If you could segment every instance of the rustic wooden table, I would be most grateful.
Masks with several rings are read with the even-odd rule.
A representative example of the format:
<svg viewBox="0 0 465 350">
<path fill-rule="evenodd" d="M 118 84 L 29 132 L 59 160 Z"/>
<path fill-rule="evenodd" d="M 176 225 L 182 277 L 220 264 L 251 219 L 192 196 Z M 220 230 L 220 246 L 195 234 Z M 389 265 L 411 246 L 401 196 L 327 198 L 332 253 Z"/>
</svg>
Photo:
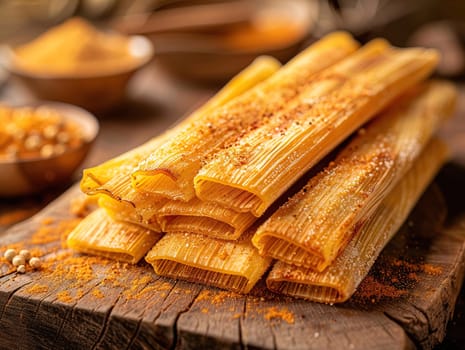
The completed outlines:
<svg viewBox="0 0 465 350">
<path fill-rule="evenodd" d="M 115 340 L 120 336 L 121 346 L 138 348 L 151 343 L 148 335 L 160 340 L 159 347 L 181 346 L 187 348 L 203 345 L 237 348 L 245 345 L 261 348 L 319 347 L 350 346 L 358 348 L 381 347 L 391 343 L 402 349 L 416 345 L 431 347 L 442 337 L 464 274 L 464 262 L 453 260 L 464 256 L 464 244 L 447 236 L 426 248 L 420 245 L 415 248 L 420 252 L 433 251 L 433 259 L 446 262 L 443 275 L 420 281 L 409 295 L 414 302 L 405 300 L 400 304 L 387 300 L 373 306 L 355 302 L 345 307 L 334 308 L 298 301 L 289 307 L 295 317 L 301 317 L 290 323 L 264 317 L 260 314 L 286 304 L 287 300 L 274 302 L 269 296 L 248 299 L 235 297 L 225 301 L 220 299 L 222 294 L 216 290 L 183 283 L 168 285 L 169 295 L 162 288 L 156 291 L 146 300 L 151 309 L 143 311 L 140 301 L 122 301 L 115 291 L 121 291 L 120 287 L 107 290 L 108 294 L 100 304 L 85 296 L 70 309 L 55 305 L 50 293 L 30 301 L 22 286 L 32 282 L 23 278 L 15 279 L 0 270 L 0 316 L 0 348 L 17 344 L 34 346 L 33 339 L 42 348 L 53 344 L 57 346 L 116 346 Z M 101 132 L 93 149 L 83 167 L 91 166 L 131 148 L 159 133 L 205 101 L 216 89 L 211 87 L 201 87 L 174 80 L 153 64 L 140 73 L 131 84 L 128 100 L 114 112 L 100 118 Z M 438 181 L 445 194 L 447 201 L 453 203 L 449 221 L 453 220 L 454 234 L 465 234 L 465 209 L 459 198 L 464 195 L 465 153 L 465 87 L 461 85 L 458 111 L 455 118 L 441 131 L 453 149 L 453 160 L 446 168 Z M 31 198 L 0 201 L 0 228 L 4 229 L 15 220 L 28 217 L 62 192 L 62 188 L 48 194 Z M 449 324 L 448 334 L 442 346 L 464 347 L 465 336 L 461 330 L 465 325 L 465 288 L 459 298 L 454 319 Z M 9 82 L 0 93 L 0 100 L 8 102 L 26 102 L 31 98 L 21 87 Z M 15 240 L 33 230 L 33 221 L 0 236 L 0 243 Z M 404 249 L 405 239 L 400 234 L 385 253 L 385 258 L 393 257 Z M 430 221 L 421 219 L 422 215 L 434 219 L 436 214 L 427 206 L 416 213 L 420 227 L 426 228 Z M 441 284 L 440 292 L 425 296 L 420 295 L 424 288 L 433 288 L 437 284 Z M 50 317 L 52 324 L 58 316 L 62 323 L 45 327 L 40 317 Z M 31 331 L 31 339 L 16 341 L 22 331 Z M 85 336 L 90 330 L 96 331 L 97 343 Z M 438 200 L 433 187 L 427 196 L 434 202 Z M 65 199 L 61 198 L 61 204 L 50 209 L 58 213 Z M 211 299 L 197 297 L 203 293 L 214 295 Z M 75 343 L 66 336 L 66 331 L 75 336 Z M 153 329 L 146 330 L 152 317 Z M 74 320 L 67 329 L 66 319 Z M 456 181 L 458 187 L 450 186 L 450 181 Z M 172 283 L 158 279 L 155 283 Z M 324 334 L 325 330 L 331 330 L 332 334 Z M 241 312 L 250 308 L 250 314 Z M 86 325 L 77 328 L 78 322 Z M 320 316 L 327 321 L 317 321 Z M 179 306 L 173 303 L 178 298 Z"/>
</svg>

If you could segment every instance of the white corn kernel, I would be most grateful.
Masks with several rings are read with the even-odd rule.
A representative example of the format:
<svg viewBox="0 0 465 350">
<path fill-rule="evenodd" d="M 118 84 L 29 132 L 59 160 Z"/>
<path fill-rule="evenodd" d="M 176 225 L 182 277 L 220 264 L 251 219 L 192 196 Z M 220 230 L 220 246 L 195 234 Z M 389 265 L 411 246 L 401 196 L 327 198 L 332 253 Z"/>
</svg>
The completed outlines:
<svg viewBox="0 0 465 350">
<path fill-rule="evenodd" d="M 59 129 L 57 125 L 48 125 L 50 126 L 46 126 L 43 131 L 43 134 L 46 139 L 54 139 L 57 135 L 59 131 Z"/>
<path fill-rule="evenodd" d="M 24 143 L 24 147 L 28 150 L 32 150 L 36 149 L 40 147 L 42 143 L 42 139 L 39 135 L 35 135 L 35 134 L 27 137 Z"/>
<path fill-rule="evenodd" d="M 45 158 L 51 157 L 54 153 L 55 152 L 54 147 L 54 146 L 50 144 L 47 144 L 43 146 L 40 151 L 41 156 Z"/>
<path fill-rule="evenodd" d="M 34 269 L 36 269 L 40 268 L 41 264 L 41 260 L 40 259 L 36 257 L 32 257 L 29 261 L 29 265 Z"/>
<path fill-rule="evenodd" d="M 16 249 L 7 249 L 4 254 L 4 258 L 8 260 L 10 262 L 12 262 L 13 259 L 17 254 L 15 250 Z"/>
<path fill-rule="evenodd" d="M 25 265 L 26 262 L 24 257 L 20 255 L 16 255 L 12 260 L 12 264 L 15 266 Z"/>
<path fill-rule="evenodd" d="M 24 249 L 19 252 L 20 257 L 21 256 L 23 256 L 26 262 L 30 260 L 31 258 L 31 254 L 29 250 L 25 249 Z"/>
</svg>

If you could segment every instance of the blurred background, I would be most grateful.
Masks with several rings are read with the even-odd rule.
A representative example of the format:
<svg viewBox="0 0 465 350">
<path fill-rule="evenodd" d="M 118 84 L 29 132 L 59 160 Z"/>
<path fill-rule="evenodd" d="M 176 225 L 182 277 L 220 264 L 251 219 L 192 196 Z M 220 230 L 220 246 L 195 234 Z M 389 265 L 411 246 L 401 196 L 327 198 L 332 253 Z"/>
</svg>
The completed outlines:
<svg viewBox="0 0 465 350">
<path fill-rule="evenodd" d="M 105 28 L 111 28 L 129 34 L 144 34 L 154 42 L 157 60 L 169 71 L 183 78 L 210 83 L 223 81 L 249 62 L 253 56 L 262 53 L 270 53 L 284 61 L 293 56 L 298 49 L 328 32 L 338 29 L 350 30 L 359 40 L 365 41 L 372 37 L 381 36 L 400 46 L 417 45 L 438 47 L 443 53 L 443 61 L 439 68 L 439 74 L 452 77 L 460 77 L 464 74 L 465 64 L 463 45 L 465 41 L 465 2 L 458 0 L 291 0 L 284 1 L 262 0 L 225 1 L 203 0 L 193 1 L 169 0 L 11 0 L 0 2 L 0 42 L 14 44 L 25 42 L 40 33 L 72 16 L 82 16 Z"/>
</svg>

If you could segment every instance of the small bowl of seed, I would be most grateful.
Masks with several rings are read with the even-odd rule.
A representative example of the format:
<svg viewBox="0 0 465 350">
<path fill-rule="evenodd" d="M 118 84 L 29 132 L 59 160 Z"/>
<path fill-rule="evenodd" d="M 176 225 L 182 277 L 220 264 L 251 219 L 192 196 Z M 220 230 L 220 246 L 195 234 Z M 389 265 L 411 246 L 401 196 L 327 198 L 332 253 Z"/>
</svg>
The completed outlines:
<svg viewBox="0 0 465 350">
<path fill-rule="evenodd" d="M 45 102 L 21 107 L 0 106 L 0 122 L 3 126 L 0 130 L 0 197 L 9 197 L 32 194 L 41 192 L 48 188 L 62 185 L 70 181 L 73 174 L 85 158 L 89 151 L 98 133 L 99 127 L 97 120 L 92 114 L 76 106 L 54 102 Z"/>
</svg>

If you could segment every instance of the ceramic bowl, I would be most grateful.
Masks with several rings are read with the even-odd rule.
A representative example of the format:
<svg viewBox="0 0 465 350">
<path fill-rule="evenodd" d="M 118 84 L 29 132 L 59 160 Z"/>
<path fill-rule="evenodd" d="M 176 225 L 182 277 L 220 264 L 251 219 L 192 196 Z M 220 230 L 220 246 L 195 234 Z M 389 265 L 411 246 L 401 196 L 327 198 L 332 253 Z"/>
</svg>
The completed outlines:
<svg viewBox="0 0 465 350">
<path fill-rule="evenodd" d="M 99 124 L 96 118 L 88 112 L 78 107 L 67 104 L 55 102 L 44 102 L 27 106 L 34 107 L 44 106 L 56 110 L 66 120 L 71 121 L 79 126 L 82 132 L 83 138 L 83 142 L 79 147 L 70 149 L 60 154 L 49 157 L 40 157 L 28 159 L 4 160 L 0 160 L 0 197 L 9 197 L 34 194 L 41 192 L 48 188 L 64 185 L 69 182 L 76 170 L 85 158 L 94 142 L 99 130 Z"/>
<path fill-rule="evenodd" d="M 130 36 L 129 54 L 135 58 L 135 64 L 127 68 L 99 74 L 76 74 L 64 75 L 42 74 L 25 70 L 15 65 L 15 54 L 12 48 L 6 46 L 2 47 L 0 54 L 0 62 L 10 73 L 12 77 L 19 81 L 33 93 L 38 99 L 63 102 L 79 106 L 96 113 L 104 112 L 118 105 L 124 98 L 129 79 L 152 59 L 154 50 L 151 41 L 142 36 Z"/>
<path fill-rule="evenodd" d="M 223 83 L 248 65 L 259 55 L 272 55 L 284 63 L 296 54 L 307 40 L 312 37 L 312 32 L 315 26 L 319 10 L 318 2 L 307 0 L 250 0 L 215 4 L 190 6 L 158 11 L 146 16 L 143 20 L 131 17 L 120 20 L 113 25 L 124 33 L 144 35 L 152 41 L 155 49 L 155 61 L 164 68 L 177 76 L 198 82 L 211 83 Z M 224 31 L 228 28 L 234 27 L 248 22 L 262 19 L 268 17 L 278 17 L 282 20 L 287 19 L 296 29 L 297 34 L 290 36 L 288 40 L 274 44 L 243 47 L 232 47 L 224 42 Z"/>
</svg>

